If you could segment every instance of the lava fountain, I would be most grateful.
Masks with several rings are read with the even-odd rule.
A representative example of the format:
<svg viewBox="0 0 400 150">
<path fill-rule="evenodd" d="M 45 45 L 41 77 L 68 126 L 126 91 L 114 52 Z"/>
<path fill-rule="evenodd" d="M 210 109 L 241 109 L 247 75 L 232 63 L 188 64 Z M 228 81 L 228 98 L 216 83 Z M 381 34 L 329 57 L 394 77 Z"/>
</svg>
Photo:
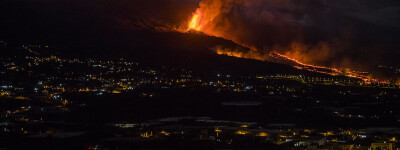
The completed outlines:
<svg viewBox="0 0 400 150">
<path fill-rule="evenodd" d="M 191 30 L 192 29 L 198 31 L 200 31 L 200 28 L 198 23 L 199 21 L 198 22 L 199 18 L 199 15 L 195 14 L 195 16 L 194 14 L 190 22 L 189 23 L 189 27 L 187 31 Z"/>
</svg>

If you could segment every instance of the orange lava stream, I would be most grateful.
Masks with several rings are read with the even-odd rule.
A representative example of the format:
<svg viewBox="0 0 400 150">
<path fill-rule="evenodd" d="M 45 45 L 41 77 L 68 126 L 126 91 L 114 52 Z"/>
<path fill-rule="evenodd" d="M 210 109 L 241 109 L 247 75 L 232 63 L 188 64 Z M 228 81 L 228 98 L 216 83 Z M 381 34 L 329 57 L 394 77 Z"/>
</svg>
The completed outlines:
<svg viewBox="0 0 400 150">
<path fill-rule="evenodd" d="M 199 16 L 198 15 L 194 15 L 189 23 L 189 28 L 186 30 L 188 31 L 192 29 L 197 30 L 195 31 L 200 31 L 200 27 L 198 25 Z"/>
<path fill-rule="evenodd" d="M 344 72 L 336 68 L 332 68 L 321 66 L 312 65 L 303 63 L 293 58 L 291 58 L 285 55 L 275 52 L 271 52 L 270 55 L 271 56 L 273 57 L 273 55 L 278 55 L 276 56 L 282 57 L 286 59 L 294 62 L 300 65 L 309 67 L 322 69 L 331 70 L 333 72 L 335 72 L 341 74 Z"/>
<path fill-rule="evenodd" d="M 387 81 L 381 81 L 377 79 L 373 79 L 369 78 L 366 74 L 369 74 L 369 72 L 358 72 L 360 71 L 345 72 L 338 68 L 327 67 L 314 65 L 306 64 L 299 61 L 293 58 L 291 58 L 285 55 L 281 54 L 277 52 L 271 52 L 270 55 L 271 57 L 279 59 L 280 58 L 282 58 L 293 62 L 298 65 L 294 65 L 295 68 L 309 71 L 316 72 L 324 74 L 327 74 L 335 76 L 337 75 L 341 75 L 353 78 L 361 79 L 362 80 L 366 83 L 376 83 L 389 84 L 389 82 Z"/>
</svg>

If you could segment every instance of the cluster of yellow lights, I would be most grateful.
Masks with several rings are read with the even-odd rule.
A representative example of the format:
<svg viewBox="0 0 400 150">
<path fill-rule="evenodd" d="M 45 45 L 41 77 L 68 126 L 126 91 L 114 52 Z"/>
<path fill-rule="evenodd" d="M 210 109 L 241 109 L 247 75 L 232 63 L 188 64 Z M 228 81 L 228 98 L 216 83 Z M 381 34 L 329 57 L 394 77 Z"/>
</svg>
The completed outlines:
<svg viewBox="0 0 400 150">
<path fill-rule="evenodd" d="M 240 130 L 236 132 L 235 133 L 235 134 L 244 135 L 248 134 L 248 131 Z"/>
<path fill-rule="evenodd" d="M 8 92 L 0 92 L 0 96 L 9 96 L 11 94 Z"/>
<path fill-rule="evenodd" d="M 166 136 L 169 136 L 170 134 L 170 133 L 163 130 L 160 132 L 160 133 Z"/>
<path fill-rule="evenodd" d="M 146 133 L 141 133 L 141 137 L 144 138 L 149 138 L 153 136 L 153 133 L 152 132 L 148 133 L 150 132 L 144 132 Z"/>
</svg>

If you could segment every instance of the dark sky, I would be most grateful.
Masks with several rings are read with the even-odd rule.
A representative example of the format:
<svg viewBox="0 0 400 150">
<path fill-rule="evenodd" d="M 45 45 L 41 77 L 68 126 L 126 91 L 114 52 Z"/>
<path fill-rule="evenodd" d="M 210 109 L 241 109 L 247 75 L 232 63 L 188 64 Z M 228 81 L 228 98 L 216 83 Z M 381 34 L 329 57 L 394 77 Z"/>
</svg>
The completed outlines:
<svg viewBox="0 0 400 150">
<path fill-rule="evenodd" d="M 278 50 L 288 54 L 298 55 L 304 61 L 317 64 L 332 65 L 338 66 L 343 65 L 351 65 L 355 66 L 368 64 L 373 65 L 385 63 L 392 64 L 399 64 L 400 32 L 400 1 L 396 0 L 286 0 L 215 0 L 211 2 L 219 2 L 224 6 L 213 26 L 209 28 L 209 32 L 218 32 L 218 36 L 254 47 L 261 51 Z M 163 31 L 173 28 L 178 28 L 185 24 L 199 5 L 200 0 L 0 0 L 0 38 L 25 39 L 49 39 L 56 40 L 85 39 L 95 39 L 92 41 L 100 41 L 106 39 L 117 41 L 119 37 L 117 33 L 133 32 L 146 30 L 157 31 Z"/>
</svg>

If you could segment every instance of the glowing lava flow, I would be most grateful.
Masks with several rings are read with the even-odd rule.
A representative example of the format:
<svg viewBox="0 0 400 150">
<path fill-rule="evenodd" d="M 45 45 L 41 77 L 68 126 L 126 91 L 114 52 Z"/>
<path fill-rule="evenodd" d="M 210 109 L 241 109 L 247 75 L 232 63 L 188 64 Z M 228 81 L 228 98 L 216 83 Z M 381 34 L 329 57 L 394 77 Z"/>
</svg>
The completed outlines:
<svg viewBox="0 0 400 150">
<path fill-rule="evenodd" d="M 270 55 L 271 57 L 278 58 L 274 56 L 276 56 L 281 57 L 288 60 L 293 61 L 293 62 L 302 66 L 314 68 L 318 69 L 329 70 L 333 72 L 338 74 L 342 74 L 344 72 L 342 71 L 341 70 L 336 68 L 332 68 L 321 66 L 312 65 L 303 63 L 293 58 L 291 58 L 285 55 L 275 52 L 271 52 Z"/>
<path fill-rule="evenodd" d="M 296 64 L 291 66 L 296 67 L 294 68 L 310 71 L 315 72 L 332 75 L 341 75 L 349 77 L 356 78 L 363 80 L 364 82 L 375 83 L 381 83 L 388 84 L 388 81 L 380 81 L 377 79 L 372 79 L 368 77 L 369 72 L 363 72 L 353 71 L 345 72 L 340 69 L 321 66 L 312 65 L 303 63 L 293 58 L 291 58 L 285 55 L 276 52 L 272 52 L 271 51 L 270 56 L 276 59 L 281 59 L 293 62 Z"/>
<path fill-rule="evenodd" d="M 234 57 L 252 59 L 264 61 L 268 61 L 267 60 L 290 65 L 300 70 L 303 70 L 336 76 L 340 75 L 341 76 L 345 76 L 362 80 L 366 83 L 368 84 L 373 83 L 390 84 L 390 82 L 376 79 L 369 77 L 370 73 L 369 72 L 349 71 L 345 71 L 341 69 L 337 68 L 321 66 L 314 65 L 308 64 L 301 62 L 300 61 L 285 55 L 279 53 L 274 51 L 270 52 L 268 56 L 256 51 L 244 52 L 237 51 L 226 49 L 217 49 L 216 52 L 220 55 L 225 55 Z M 272 60 L 267 58 L 268 57 L 273 58 Z"/>
</svg>

